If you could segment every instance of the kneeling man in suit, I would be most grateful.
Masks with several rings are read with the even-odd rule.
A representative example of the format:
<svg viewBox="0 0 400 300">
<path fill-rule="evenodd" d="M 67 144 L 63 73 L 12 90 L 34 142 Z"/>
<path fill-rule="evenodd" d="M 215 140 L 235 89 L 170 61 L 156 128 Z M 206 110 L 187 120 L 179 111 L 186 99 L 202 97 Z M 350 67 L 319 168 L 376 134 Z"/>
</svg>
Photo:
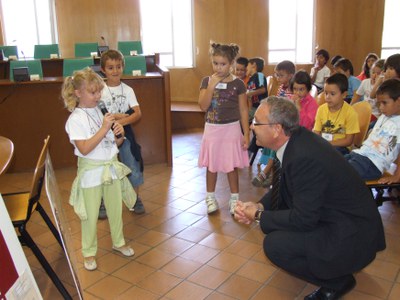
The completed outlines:
<svg viewBox="0 0 400 300">
<path fill-rule="evenodd" d="M 338 299 L 353 288 L 356 283 L 353 273 L 359 271 L 373 261 L 377 251 L 385 249 L 385 241 L 382 220 L 370 192 L 364 182 L 338 151 L 321 137 L 299 126 L 299 117 L 296 105 L 284 98 L 270 97 L 262 101 L 256 112 L 252 126 L 256 136 L 258 145 L 275 150 L 281 165 L 280 180 L 258 203 L 238 201 L 235 211 L 235 218 L 240 222 L 248 224 L 258 220 L 262 231 L 266 234 L 263 245 L 265 254 L 274 264 L 300 278 L 321 287 L 303 299 Z"/>
</svg>

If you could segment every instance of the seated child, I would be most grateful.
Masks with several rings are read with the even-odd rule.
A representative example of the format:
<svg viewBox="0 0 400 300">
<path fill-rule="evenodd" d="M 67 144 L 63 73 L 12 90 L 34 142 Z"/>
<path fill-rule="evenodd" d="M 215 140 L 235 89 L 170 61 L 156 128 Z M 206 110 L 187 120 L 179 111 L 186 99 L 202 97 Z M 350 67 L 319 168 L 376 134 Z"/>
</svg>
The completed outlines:
<svg viewBox="0 0 400 300">
<path fill-rule="evenodd" d="M 247 74 L 248 59 L 245 57 L 238 57 L 236 60 L 235 71 L 235 75 L 242 80 L 245 83 L 246 87 L 249 80 L 249 76 Z"/>
<path fill-rule="evenodd" d="M 385 60 L 384 67 L 384 76 L 379 76 L 376 81 L 372 89 L 371 94 L 370 94 L 372 98 L 376 98 L 376 92 L 378 88 L 384 80 L 392 79 L 393 78 L 400 79 L 400 54 L 395 54 L 390 56 Z"/>
<path fill-rule="evenodd" d="M 290 87 L 290 82 L 295 72 L 295 65 L 290 61 L 285 61 L 279 62 L 275 68 L 275 76 L 279 84 L 280 84 L 277 91 L 277 96 L 286 97 L 290 99 L 293 95 Z M 253 178 L 252 183 L 254 186 L 261 187 L 267 187 L 271 184 L 272 176 L 272 172 L 273 160 L 275 153 L 271 150 L 263 147 L 263 153 L 257 165 L 258 169 L 258 174 Z M 254 136 L 249 148 L 250 150 L 253 149 L 252 145 L 255 145 L 256 141 Z M 266 164 L 265 168 L 261 172 L 260 170 L 262 164 Z"/>
<path fill-rule="evenodd" d="M 334 66 L 336 62 L 342 58 L 344 58 L 340 55 L 334 55 L 336 56 L 332 57 L 330 62 L 331 66 L 331 75 L 333 75 L 335 73 Z"/>
<path fill-rule="evenodd" d="M 372 113 L 371 118 L 371 122 L 376 121 L 379 116 L 380 116 L 380 112 L 377 106 L 376 99 L 370 96 L 372 89 L 376 81 L 379 77 L 383 71 L 384 64 L 384 60 L 380 59 L 373 64 L 369 72 L 370 74 L 370 78 L 365 79 L 362 81 L 360 86 L 354 95 L 350 104 L 352 105 L 358 102 L 362 96 L 366 102 L 367 101 L 371 105 Z"/>
<path fill-rule="evenodd" d="M 310 74 L 312 83 L 317 87 L 318 93 L 320 93 L 323 89 L 325 81 L 330 75 L 330 70 L 327 65 L 326 65 L 329 59 L 329 54 L 327 50 L 323 49 L 320 49 L 316 54 L 316 61 L 314 66 L 311 70 Z"/>
<path fill-rule="evenodd" d="M 262 72 L 264 68 L 264 59 L 260 58 L 251 58 L 248 63 L 247 70 L 249 77 L 250 77 L 247 84 L 247 94 L 249 113 L 249 120 L 252 120 L 255 112 L 259 105 L 261 100 L 268 97 L 267 82 L 265 76 Z"/>
<path fill-rule="evenodd" d="M 400 120 L 400 81 L 396 79 L 390 79 L 383 82 L 377 90 L 377 99 L 382 115 L 380 116 L 368 137 L 363 143 L 360 149 L 355 149 L 345 156 L 348 161 L 356 170 L 364 180 L 370 180 L 380 178 L 384 172 L 388 171 L 392 163 L 397 163 L 397 168 L 394 174 L 381 180 L 384 183 L 400 182 Z"/>
<path fill-rule="evenodd" d="M 361 81 L 370 78 L 370 72 L 373 64 L 379 59 L 377 55 L 374 53 L 369 53 L 366 57 L 364 62 L 363 65 L 361 73 L 356 77 Z"/>
<path fill-rule="evenodd" d="M 323 104 L 318 108 L 313 131 L 321 136 L 334 146 L 337 150 L 343 154 L 350 153 L 348 148 L 352 146 L 355 134 L 360 132 L 358 120 L 358 116 L 353 107 L 343 100 L 346 98 L 348 87 L 348 81 L 345 75 L 337 73 L 330 76 L 326 81 L 324 88 L 326 103 Z"/>
<path fill-rule="evenodd" d="M 315 100 L 310 94 L 311 86 L 312 88 L 310 75 L 304 70 L 299 70 L 301 71 L 296 72 L 294 76 L 291 81 L 291 89 L 293 93 L 292 99 L 296 105 L 299 111 L 299 124 L 304 127 L 311 131 L 314 126 L 316 113 L 318 109 L 318 105 Z"/>
<path fill-rule="evenodd" d="M 345 75 L 347 77 L 348 81 L 348 88 L 347 95 L 345 101 L 349 103 L 353 97 L 354 92 L 360 87 L 361 81 L 353 75 L 354 73 L 353 66 L 350 60 L 349 60 L 345 58 L 341 58 L 335 63 L 334 68 L 336 73 L 340 73 Z M 361 100 L 363 99 L 362 97 Z"/>
<path fill-rule="evenodd" d="M 292 78 L 296 71 L 295 65 L 290 61 L 284 60 L 286 61 L 282 61 L 276 65 L 275 70 L 275 76 L 280 84 L 277 91 L 276 96 L 289 98 L 289 100 L 292 96 L 292 92 L 290 88 L 290 82 Z"/>
</svg>

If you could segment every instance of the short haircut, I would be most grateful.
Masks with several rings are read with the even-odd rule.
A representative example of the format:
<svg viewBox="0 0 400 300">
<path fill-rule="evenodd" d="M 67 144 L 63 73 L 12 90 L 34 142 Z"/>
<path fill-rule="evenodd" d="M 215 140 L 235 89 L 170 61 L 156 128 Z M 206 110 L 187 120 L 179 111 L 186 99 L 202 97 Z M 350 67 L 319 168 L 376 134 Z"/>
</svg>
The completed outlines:
<svg viewBox="0 0 400 300">
<path fill-rule="evenodd" d="M 264 68 L 264 59 L 260 57 L 257 57 L 249 59 L 248 63 L 251 64 L 256 64 L 257 73 L 258 72 L 262 72 Z"/>
<path fill-rule="evenodd" d="M 381 69 L 382 70 L 384 70 L 384 66 L 385 60 L 383 59 L 378 59 L 377 62 L 376 60 L 372 66 L 372 68 L 377 67 Z"/>
<path fill-rule="evenodd" d="M 297 71 L 291 80 L 290 84 L 290 88 L 293 92 L 293 87 L 294 83 L 300 84 L 304 84 L 306 87 L 308 91 L 310 91 L 312 86 L 311 79 L 310 75 L 306 71 L 302 70 Z"/>
<path fill-rule="evenodd" d="M 334 68 L 339 68 L 346 72 L 347 71 L 349 71 L 350 75 L 354 75 L 354 71 L 353 66 L 350 60 L 346 58 L 341 58 L 334 64 Z"/>
<path fill-rule="evenodd" d="M 295 74 L 296 70 L 294 63 L 290 61 L 286 60 L 282 61 L 277 64 L 275 69 L 278 71 L 285 71 L 290 74 Z"/>
<path fill-rule="evenodd" d="M 378 88 L 376 93 L 378 94 L 376 95 L 381 95 L 385 94 L 389 96 L 389 98 L 393 99 L 395 102 L 400 96 L 400 80 L 395 78 L 391 79 L 389 79 L 384 81 Z"/>
<path fill-rule="evenodd" d="M 246 67 L 248 65 L 249 61 L 246 57 L 239 57 L 236 59 L 236 63 L 239 64 L 244 65 Z"/>
<path fill-rule="evenodd" d="M 329 56 L 330 58 L 328 51 L 324 49 L 320 49 L 320 50 L 316 52 L 316 56 L 320 55 L 324 57 L 327 63 L 329 60 Z"/>
<path fill-rule="evenodd" d="M 337 61 L 343 57 L 340 55 L 335 55 L 337 56 L 332 57 L 331 61 L 331 65 L 334 66 Z"/>
<path fill-rule="evenodd" d="M 398 77 L 400 77 L 400 54 L 394 54 L 390 56 L 385 60 L 384 69 L 385 72 L 389 66 L 390 67 L 394 69 Z"/>
<path fill-rule="evenodd" d="M 111 49 L 102 53 L 100 60 L 100 64 L 102 69 L 104 69 L 106 64 L 106 61 L 109 60 L 114 60 L 121 61 L 123 66 L 125 65 L 124 57 L 122 53 L 120 51 Z"/>
<path fill-rule="evenodd" d="M 261 104 L 267 104 L 269 107 L 269 114 L 268 118 L 271 123 L 281 124 L 286 136 L 290 136 L 293 132 L 295 130 L 299 127 L 299 113 L 297 108 L 293 102 L 283 97 L 271 96 L 261 101 Z"/>
<path fill-rule="evenodd" d="M 348 91 L 348 81 L 347 77 L 343 74 L 339 73 L 336 73 L 327 78 L 325 83 L 328 84 L 332 85 L 332 84 L 336 85 L 340 89 L 341 93 Z"/>
</svg>

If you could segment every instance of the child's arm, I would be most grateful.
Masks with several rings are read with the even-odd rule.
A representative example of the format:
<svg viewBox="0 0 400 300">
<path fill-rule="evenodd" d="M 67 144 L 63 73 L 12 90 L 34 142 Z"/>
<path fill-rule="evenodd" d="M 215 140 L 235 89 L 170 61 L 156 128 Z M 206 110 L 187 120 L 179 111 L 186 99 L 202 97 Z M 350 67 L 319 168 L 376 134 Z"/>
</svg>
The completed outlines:
<svg viewBox="0 0 400 300">
<path fill-rule="evenodd" d="M 356 103 L 360 100 L 361 97 L 357 92 L 353 94 L 353 97 L 350 103 L 352 105 Z"/>
<path fill-rule="evenodd" d="M 253 96 L 257 96 L 263 94 L 267 92 L 267 90 L 265 86 L 263 86 L 255 90 L 248 90 L 247 95 L 248 98 L 251 98 Z"/>
<path fill-rule="evenodd" d="M 335 146 L 336 147 L 348 147 L 352 145 L 354 140 L 355 134 L 346 134 L 344 138 L 334 140 L 330 141 L 331 145 Z"/>
<path fill-rule="evenodd" d="M 113 128 L 113 132 L 115 136 L 115 140 L 118 147 L 119 146 L 123 143 L 124 137 L 124 129 L 122 125 L 116 122 L 115 121 Z M 120 136 L 119 138 L 117 137 L 118 135 Z"/>
<path fill-rule="evenodd" d="M 211 104 L 211 102 L 215 88 L 215 87 L 220 81 L 224 79 L 219 77 L 215 74 L 213 74 L 213 75 L 209 77 L 209 80 L 208 85 L 206 89 L 201 89 L 200 91 L 199 100 L 198 102 L 200 107 L 202 111 L 207 111 L 207 110 Z"/>
<path fill-rule="evenodd" d="M 133 124 L 140 120 L 142 115 L 141 113 L 140 106 L 137 105 L 137 106 L 132 107 L 133 113 L 129 115 L 130 114 L 114 114 L 114 116 L 116 120 L 116 122 L 122 125 L 123 126 L 130 124 Z"/>
<path fill-rule="evenodd" d="M 379 180 L 379 183 L 386 183 L 390 184 L 395 182 L 399 182 L 400 180 L 400 153 L 395 162 L 397 166 L 395 173 L 391 176 L 385 177 Z"/>
<path fill-rule="evenodd" d="M 102 125 L 98 131 L 91 138 L 84 140 L 74 140 L 75 144 L 81 154 L 86 155 L 90 153 L 103 139 L 107 134 L 115 120 L 112 114 L 108 113 L 104 115 L 104 116 Z"/>
<path fill-rule="evenodd" d="M 241 122 L 242 129 L 244 133 L 244 141 L 243 148 L 246 149 L 248 148 L 250 139 L 249 134 L 249 128 L 248 113 L 247 98 L 245 93 L 239 95 L 239 108 L 240 112 Z"/>
<path fill-rule="evenodd" d="M 370 94 L 370 98 L 372 99 L 376 98 L 376 93 L 378 88 L 382 83 L 384 81 L 384 77 L 383 76 L 379 76 L 375 81 L 375 83 L 372 89 Z"/>
</svg>

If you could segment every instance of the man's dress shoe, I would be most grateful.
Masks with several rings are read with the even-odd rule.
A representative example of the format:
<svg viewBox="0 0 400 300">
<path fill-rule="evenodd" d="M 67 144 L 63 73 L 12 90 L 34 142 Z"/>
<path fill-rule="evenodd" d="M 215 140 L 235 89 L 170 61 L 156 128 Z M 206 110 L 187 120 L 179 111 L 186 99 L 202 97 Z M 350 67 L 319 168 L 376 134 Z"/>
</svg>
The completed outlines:
<svg viewBox="0 0 400 300">
<path fill-rule="evenodd" d="M 356 284 L 354 277 L 352 277 L 341 289 L 337 290 L 332 289 L 324 287 L 320 287 L 310 294 L 304 297 L 304 300 L 334 300 L 338 299 L 354 288 Z"/>
</svg>

